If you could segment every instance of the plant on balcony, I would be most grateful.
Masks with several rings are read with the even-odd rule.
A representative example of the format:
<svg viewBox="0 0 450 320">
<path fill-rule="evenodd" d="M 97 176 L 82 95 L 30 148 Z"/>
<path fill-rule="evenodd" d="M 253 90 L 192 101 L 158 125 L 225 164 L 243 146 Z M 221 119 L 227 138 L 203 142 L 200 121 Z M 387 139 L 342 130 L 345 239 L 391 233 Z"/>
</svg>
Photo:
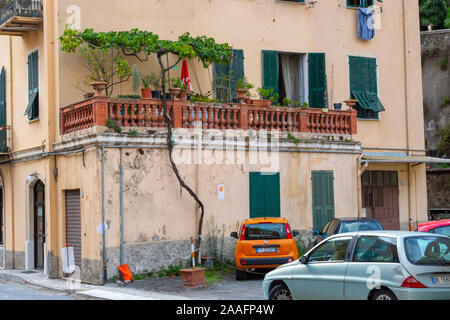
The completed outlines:
<svg viewBox="0 0 450 320">
<path fill-rule="evenodd" d="M 82 83 L 87 86 L 96 86 L 102 90 L 104 89 L 107 96 L 111 96 L 115 85 L 129 81 L 131 74 L 131 70 L 128 64 L 124 62 L 123 57 L 119 50 L 112 48 L 100 48 L 93 46 L 84 45 L 79 47 L 78 54 L 82 57 L 84 61 L 83 65 L 88 71 L 83 82 Z"/>
<path fill-rule="evenodd" d="M 142 98 L 151 98 L 153 94 L 152 89 L 149 87 L 155 82 L 155 78 L 157 78 L 157 76 L 154 72 L 148 75 L 142 75 L 138 68 L 136 64 L 134 64 L 132 70 L 133 81 L 132 79 L 133 88 L 134 92 L 137 92 L 141 87 L 141 92 Z"/>
<path fill-rule="evenodd" d="M 238 99 L 245 99 L 250 89 L 254 88 L 254 85 L 248 82 L 247 77 L 243 77 L 245 78 L 239 78 L 236 84 L 235 90 L 238 96 Z"/>
<path fill-rule="evenodd" d="M 287 98 L 288 97 L 284 97 L 282 100 L 281 105 L 279 106 L 284 107 L 297 107 L 299 106 L 299 102 L 297 101 L 292 100 Z"/>
<path fill-rule="evenodd" d="M 271 89 L 257 88 L 257 91 L 261 99 L 257 99 L 253 100 L 253 104 L 256 106 L 265 107 L 269 107 L 273 104 L 277 104 L 278 103 L 279 95 L 275 93 L 274 89 Z"/>
<path fill-rule="evenodd" d="M 167 126 L 167 144 L 169 152 L 169 160 L 173 171 L 180 185 L 180 190 L 185 189 L 197 203 L 201 212 L 198 227 L 198 235 L 196 243 L 196 250 L 199 251 L 202 237 L 203 220 L 205 212 L 203 203 L 192 189 L 183 180 L 173 159 L 173 143 L 172 134 L 173 130 L 172 115 L 167 112 L 166 87 L 166 77 L 169 71 L 183 59 L 197 59 L 202 62 L 204 68 L 208 68 L 212 63 L 221 63 L 230 64 L 232 56 L 232 47 L 226 43 L 220 44 L 213 39 L 205 36 L 192 37 L 189 33 L 185 33 L 176 40 L 160 40 L 158 35 L 151 32 L 134 29 L 130 31 L 112 32 L 95 32 L 91 29 L 87 29 L 81 32 L 66 27 L 64 34 L 59 38 L 62 45 L 62 50 L 71 54 L 81 47 L 90 47 L 113 52 L 119 52 L 123 54 L 117 56 L 116 62 L 122 72 L 126 70 L 131 70 L 127 61 L 123 56 L 132 56 L 142 62 L 147 61 L 150 55 L 155 54 L 161 71 L 162 101 L 163 106 L 162 115 Z M 164 65 L 163 58 L 172 55 L 178 57 L 174 65 Z"/>
</svg>

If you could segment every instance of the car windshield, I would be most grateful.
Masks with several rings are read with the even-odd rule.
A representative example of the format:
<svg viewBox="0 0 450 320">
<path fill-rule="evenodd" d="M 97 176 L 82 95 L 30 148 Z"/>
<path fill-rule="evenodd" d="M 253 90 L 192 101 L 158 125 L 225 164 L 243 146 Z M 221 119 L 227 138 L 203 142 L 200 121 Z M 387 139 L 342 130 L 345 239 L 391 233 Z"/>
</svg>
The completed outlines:
<svg viewBox="0 0 450 320">
<path fill-rule="evenodd" d="M 383 230 L 383 229 L 381 225 L 378 221 L 345 221 L 341 222 L 339 233 L 351 232 L 364 231 L 379 230 Z"/>
<path fill-rule="evenodd" d="M 407 257 L 410 262 L 415 265 L 442 265 L 450 263 L 450 239 L 448 238 L 431 236 L 422 236 L 418 237 L 409 237 L 405 239 L 405 249 Z"/>
<path fill-rule="evenodd" d="M 285 224 L 277 223 L 265 223 L 261 224 L 250 224 L 246 225 L 245 240 L 258 240 L 279 239 L 286 239 L 287 237 Z"/>
</svg>

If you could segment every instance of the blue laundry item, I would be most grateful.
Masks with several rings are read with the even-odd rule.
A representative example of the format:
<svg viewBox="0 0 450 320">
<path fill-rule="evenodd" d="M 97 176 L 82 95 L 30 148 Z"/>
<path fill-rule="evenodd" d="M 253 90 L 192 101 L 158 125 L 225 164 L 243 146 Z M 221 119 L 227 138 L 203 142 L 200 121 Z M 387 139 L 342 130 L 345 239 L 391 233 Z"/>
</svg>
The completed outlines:
<svg viewBox="0 0 450 320">
<path fill-rule="evenodd" d="M 374 27 L 374 16 L 372 8 L 359 8 L 358 15 L 358 34 L 361 40 L 372 40 L 375 34 Z"/>
</svg>

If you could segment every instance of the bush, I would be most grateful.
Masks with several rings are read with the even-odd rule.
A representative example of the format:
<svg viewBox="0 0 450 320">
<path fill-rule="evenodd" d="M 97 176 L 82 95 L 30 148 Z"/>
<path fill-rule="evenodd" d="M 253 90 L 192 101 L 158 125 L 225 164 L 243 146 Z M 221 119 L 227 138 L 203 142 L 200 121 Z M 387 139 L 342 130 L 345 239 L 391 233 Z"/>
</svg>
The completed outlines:
<svg viewBox="0 0 450 320">
<path fill-rule="evenodd" d="M 445 155 L 448 159 L 450 156 L 450 122 L 445 128 L 441 130 L 440 135 L 441 133 L 441 138 L 440 142 L 438 146 L 438 152 L 441 157 Z"/>
</svg>

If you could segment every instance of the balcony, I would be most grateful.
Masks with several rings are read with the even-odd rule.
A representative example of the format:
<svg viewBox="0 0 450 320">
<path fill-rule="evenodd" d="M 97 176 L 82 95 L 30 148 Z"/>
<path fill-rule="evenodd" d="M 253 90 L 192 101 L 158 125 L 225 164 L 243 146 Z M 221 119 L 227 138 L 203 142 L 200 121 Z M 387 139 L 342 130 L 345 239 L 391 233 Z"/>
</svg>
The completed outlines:
<svg viewBox="0 0 450 320">
<path fill-rule="evenodd" d="M 259 107 L 249 104 L 226 104 L 192 102 L 188 100 L 167 100 L 167 111 L 172 114 L 173 128 L 231 129 L 238 130 L 278 130 L 282 132 L 298 132 L 334 135 L 357 135 L 357 112 L 353 110 L 347 110 L 343 111 L 331 110 L 324 112 L 320 109 L 311 109 L 291 108 Z M 162 114 L 163 110 L 162 100 L 156 99 L 120 99 L 97 96 L 60 109 L 60 122 L 62 135 L 76 132 L 97 126 L 106 126 L 109 118 L 122 128 L 164 128 L 165 124 Z"/>
<path fill-rule="evenodd" d="M 0 0 L 0 35 L 22 36 L 31 30 L 36 30 L 43 21 L 43 9 L 41 0 Z"/>
</svg>

